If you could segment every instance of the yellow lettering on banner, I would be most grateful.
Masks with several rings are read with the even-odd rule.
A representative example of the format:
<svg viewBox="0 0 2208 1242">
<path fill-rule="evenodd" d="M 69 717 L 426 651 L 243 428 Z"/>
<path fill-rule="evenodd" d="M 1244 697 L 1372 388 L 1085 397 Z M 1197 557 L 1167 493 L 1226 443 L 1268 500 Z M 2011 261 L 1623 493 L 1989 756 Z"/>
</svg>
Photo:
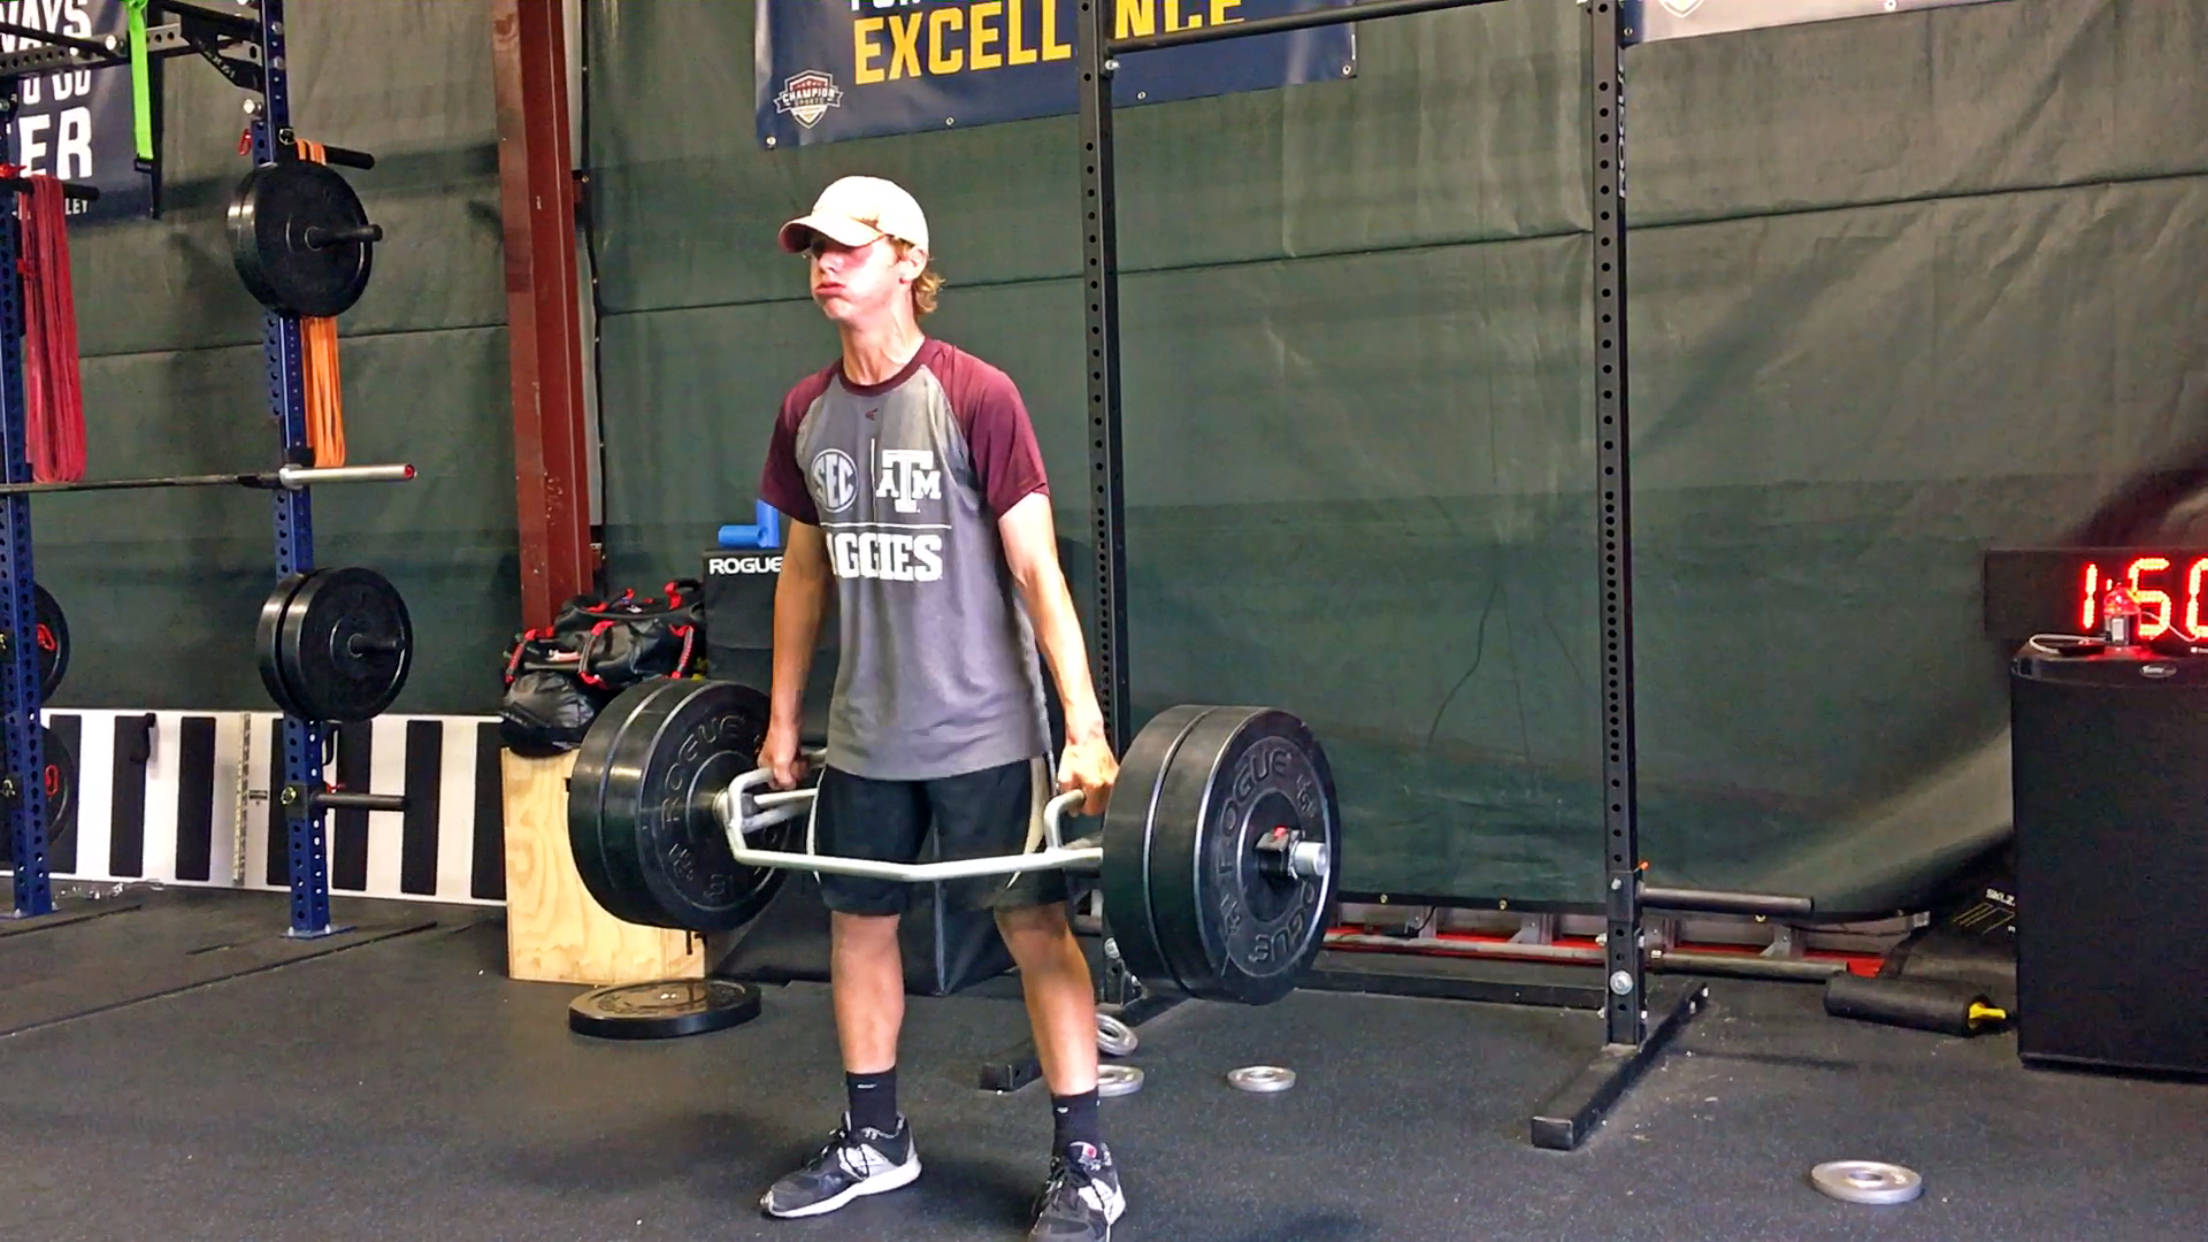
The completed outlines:
<svg viewBox="0 0 2208 1242">
<path fill-rule="evenodd" d="M 1047 61 L 1071 59 L 1073 52 L 1072 45 L 1056 41 L 1058 6 L 1055 0 L 1043 0 L 1042 7 L 1042 60 Z"/>
<path fill-rule="evenodd" d="M 1155 0 L 1118 0 L 1115 17 L 1115 38 L 1126 38 L 1152 35 L 1156 33 Z"/>
<path fill-rule="evenodd" d="M 970 6 L 971 30 L 968 57 L 972 71 L 980 71 L 1001 67 L 1004 61 L 1001 53 L 990 50 L 1000 32 L 990 23 L 1001 15 L 1005 6 L 1004 0 L 981 0 Z"/>
<path fill-rule="evenodd" d="M 861 85 L 878 83 L 887 79 L 883 69 L 870 63 L 881 54 L 882 49 L 877 39 L 885 23 L 883 18 L 863 18 L 853 23 L 854 39 L 854 83 Z"/>
<path fill-rule="evenodd" d="M 1063 28 L 1059 0 L 951 0 L 922 9 L 912 0 L 891 0 L 901 11 L 853 20 L 853 81 L 858 86 L 1074 59 L 1073 31 Z M 1207 25 L 1202 8 L 1208 4 L 1214 16 L 1238 7 L 1243 0 L 1167 0 L 1167 30 Z M 1157 32 L 1157 0 L 1115 0 L 1121 33 L 1150 34 Z"/>
<path fill-rule="evenodd" d="M 963 48 L 948 46 L 946 30 L 963 30 L 964 11 L 955 7 L 942 7 L 929 15 L 929 72 L 938 75 L 956 74 L 963 69 Z"/>
<path fill-rule="evenodd" d="M 1166 13 L 1166 29 L 1170 32 L 1188 28 L 1197 28 L 1203 25 L 1202 16 L 1193 14 L 1184 19 L 1180 10 L 1180 0 L 1164 0 Z"/>
<path fill-rule="evenodd" d="M 909 19 L 893 15 L 888 18 L 891 41 L 891 55 L 887 76 L 891 81 L 903 76 L 922 77 L 919 52 L 919 38 L 925 13 L 915 12 L 909 15 Z"/>
<path fill-rule="evenodd" d="M 1024 0 L 1010 0 L 1006 11 L 1007 21 L 1007 44 L 1006 63 L 1010 65 L 1027 65 L 1037 62 L 1037 54 L 1033 47 L 1023 46 L 1021 41 L 1023 33 L 1025 6 Z M 1045 0 L 1047 6 L 1053 0 Z"/>
<path fill-rule="evenodd" d="M 1226 16 L 1229 11 L 1240 7 L 1240 0 L 1210 0 L 1209 10 L 1210 16 L 1210 24 L 1214 26 L 1242 22 L 1243 18 Z"/>
</svg>

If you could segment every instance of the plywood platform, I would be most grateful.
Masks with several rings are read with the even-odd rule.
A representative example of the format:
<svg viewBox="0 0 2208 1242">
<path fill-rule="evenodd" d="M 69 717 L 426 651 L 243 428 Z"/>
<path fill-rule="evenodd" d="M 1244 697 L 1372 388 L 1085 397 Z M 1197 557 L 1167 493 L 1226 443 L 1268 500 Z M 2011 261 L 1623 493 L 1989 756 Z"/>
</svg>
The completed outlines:
<svg viewBox="0 0 2208 1242">
<path fill-rule="evenodd" d="M 548 759 L 525 758 L 508 751 L 501 755 L 504 802 L 509 975 L 516 980 L 604 985 L 674 978 L 698 978 L 704 975 L 704 939 L 687 932 L 632 924 L 612 917 L 586 890 L 575 867 L 567 826 L 567 780 L 575 760 L 574 752 Z"/>
</svg>

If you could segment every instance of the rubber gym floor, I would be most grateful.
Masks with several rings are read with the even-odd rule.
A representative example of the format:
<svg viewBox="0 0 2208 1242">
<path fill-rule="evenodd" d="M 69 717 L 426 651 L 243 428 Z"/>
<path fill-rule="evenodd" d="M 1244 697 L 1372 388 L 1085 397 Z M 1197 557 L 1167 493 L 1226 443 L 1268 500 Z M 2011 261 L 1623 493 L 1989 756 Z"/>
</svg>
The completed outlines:
<svg viewBox="0 0 2208 1242">
<path fill-rule="evenodd" d="M 336 901 L 337 921 L 362 929 L 335 942 L 285 942 L 282 894 L 135 890 L 75 909 L 105 912 L 65 925 L 0 925 L 0 1142 L 11 1177 L 0 1201 L 0 1238 L 33 1239 L 903 1239 L 1018 1239 L 1050 1128 L 1040 1086 L 998 1096 L 973 1087 L 977 1059 L 1024 1036 L 1024 1012 L 1009 987 L 910 1002 L 899 1084 L 927 1170 L 916 1186 L 814 1221 L 774 1222 L 756 1214 L 757 1190 L 818 1142 L 841 1100 L 828 991 L 815 983 L 767 987 L 760 1018 L 728 1031 L 668 1041 L 612 1043 L 569 1033 L 564 1010 L 579 988 L 508 981 L 501 915 L 485 908 Z M 2072 1238 L 2196 1238 L 2208 1209 L 2208 1131 L 2202 1086 L 2023 1068 L 2008 1033 L 1968 1040 L 1827 1018 L 1813 985 L 1714 979 L 1710 1006 L 1578 1152 L 1541 1152 L 1526 1142 L 1528 1113 L 1585 1062 L 1601 1035 L 1591 1013 L 1305 990 L 1265 1009 L 1186 1004 L 1145 1026 L 1131 1062 L 1147 1071 L 1143 1091 L 1104 1104 L 1133 1205 L 1114 1237 L 1198 1240 Z M 1859 1156 L 1905 1164 L 1924 1175 L 1925 1195 L 1907 1206 L 1871 1207 L 1828 1200 L 1806 1182 L 1815 1162 Z M 1296 1068 L 1298 1085 L 1275 1097 L 1235 1092 L 1222 1073 L 1258 1061 Z"/>
</svg>

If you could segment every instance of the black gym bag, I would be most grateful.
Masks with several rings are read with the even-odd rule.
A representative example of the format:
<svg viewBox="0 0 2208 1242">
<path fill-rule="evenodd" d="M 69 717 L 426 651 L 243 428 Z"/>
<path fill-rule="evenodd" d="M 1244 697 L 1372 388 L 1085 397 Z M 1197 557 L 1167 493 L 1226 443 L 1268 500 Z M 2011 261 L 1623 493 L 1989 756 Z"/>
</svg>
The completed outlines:
<svg viewBox="0 0 2208 1242">
<path fill-rule="evenodd" d="M 687 677 L 705 646 L 702 600 L 697 580 L 684 579 L 666 583 L 662 597 L 640 597 L 632 588 L 611 599 L 582 595 L 569 599 L 550 626 L 523 631 L 506 654 L 505 688 L 500 706 L 501 736 L 508 749 L 528 757 L 547 757 L 577 748 L 599 710 L 623 689 L 652 677 Z"/>
</svg>

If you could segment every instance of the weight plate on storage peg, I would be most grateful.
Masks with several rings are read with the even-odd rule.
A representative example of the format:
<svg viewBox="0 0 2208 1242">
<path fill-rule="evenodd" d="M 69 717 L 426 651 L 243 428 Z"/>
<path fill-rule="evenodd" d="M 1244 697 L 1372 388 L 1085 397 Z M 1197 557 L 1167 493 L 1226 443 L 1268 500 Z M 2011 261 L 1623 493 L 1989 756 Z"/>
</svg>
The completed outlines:
<svg viewBox="0 0 2208 1242">
<path fill-rule="evenodd" d="M 47 849 L 50 862 L 60 852 L 64 842 L 71 836 L 75 821 L 71 811 L 78 774 L 74 755 L 58 734 L 42 726 L 40 730 L 44 760 L 42 779 L 45 794 Z M 0 830 L 0 863 L 12 864 L 12 834 Z"/>
<path fill-rule="evenodd" d="M 569 781 L 569 837 L 579 873 L 591 895 L 614 917 L 633 923 L 708 932 L 735 930 L 754 919 L 778 891 L 784 871 L 737 865 L 712 801 L 740 775 L 755 768 L 767 720 L 767 699 L 758 691 L 734 683 L 699 680 L 652 679 L 626 689 L 602 710 L 586 735 Z M 762 848 L 788 851 L 806 826 L 803 816 L 752 834 Z"/>
<path fill-rule="evenodd" d="M 286 715 L 317 722 L 357 722 L 371 719 L 389 707 L 403 689 L 410 667 L 412 633 L 409 613 L 395 588 L 381 574 L 363 568 L 342 568 L 285 576 L 264 603 L 257 631 L 260 667 L 264 684 Z"/>
<path fill-rule="evenodd" d="M 280 641 L 284 620 L 292 598 L 311 573 L 294 573 L 281 577 L 263 604 L 256 626 L 256 647 L 258 667 L 265 687 L 280 711 L 288 715 L 298 716 L 298 696 L 285 681 L 279 659 Z"/>
<path fill-rule="evenodd" d="M 70 641 L 66 617 L 57 600 L 42 586 L 34 584 L 35 641 L 38 655 L 42 703 L 51 700 L 67 671 L 70 651 Z"/>
<path fill-rule="evenodd" d="M 1819 1164 L 1811 1170 L 1811 1182 L 1820 1191 L 1831 1197 L 1849 1202 L 1879 1205 L 1904 1203 L 1919 1198 L 1923 1188 L 1921 1176 L 1909 1168 L 1875 1161 L 1846 1160 Z"/>
<path fill-rule="evenodd" d="M 254 298 L 278 313 L 304 317 L 336 316 L 355 304 L 368 284 L 372 263 L 372 242 L 381 238 L 352 189 L 334 169 L 312 161 L 288 158 L 253 168 L 235 189 L 227 216 L 235 268 Z"/>
<path fill-rule="evenodd" d="M 48 728 L 40 727 L 44 764 L 42 778 L 45 794 L 49 852 L 53 851 L 74 823 L 71 811 L 78 774 L 75 757 L 61 737 Z"/>
<path fill-rule="evenodd" d="M 1289 713 L 1269 708 L 1188 706 L 1162 712 L 1131 744 L 1104 820 L 1102 877 L 1106 914 L 1129 971 L 1149 984 L 1207 999 L 1266 1005 L 1288 994 L 1321 950 L 1340 875 L 1340 818 L 1328 760 L 1309 728 Z"/>
<path fill-rule="evenodd" d="M 754 986 L 720 979 L 686 979 L 609 986 L 587 993 L 570 1003 L 569 1029 L 581 1035 L 624 1040 L 670 1038 L 727 1029 L 759 1016 L 762 996 Z"/>
</svg>

